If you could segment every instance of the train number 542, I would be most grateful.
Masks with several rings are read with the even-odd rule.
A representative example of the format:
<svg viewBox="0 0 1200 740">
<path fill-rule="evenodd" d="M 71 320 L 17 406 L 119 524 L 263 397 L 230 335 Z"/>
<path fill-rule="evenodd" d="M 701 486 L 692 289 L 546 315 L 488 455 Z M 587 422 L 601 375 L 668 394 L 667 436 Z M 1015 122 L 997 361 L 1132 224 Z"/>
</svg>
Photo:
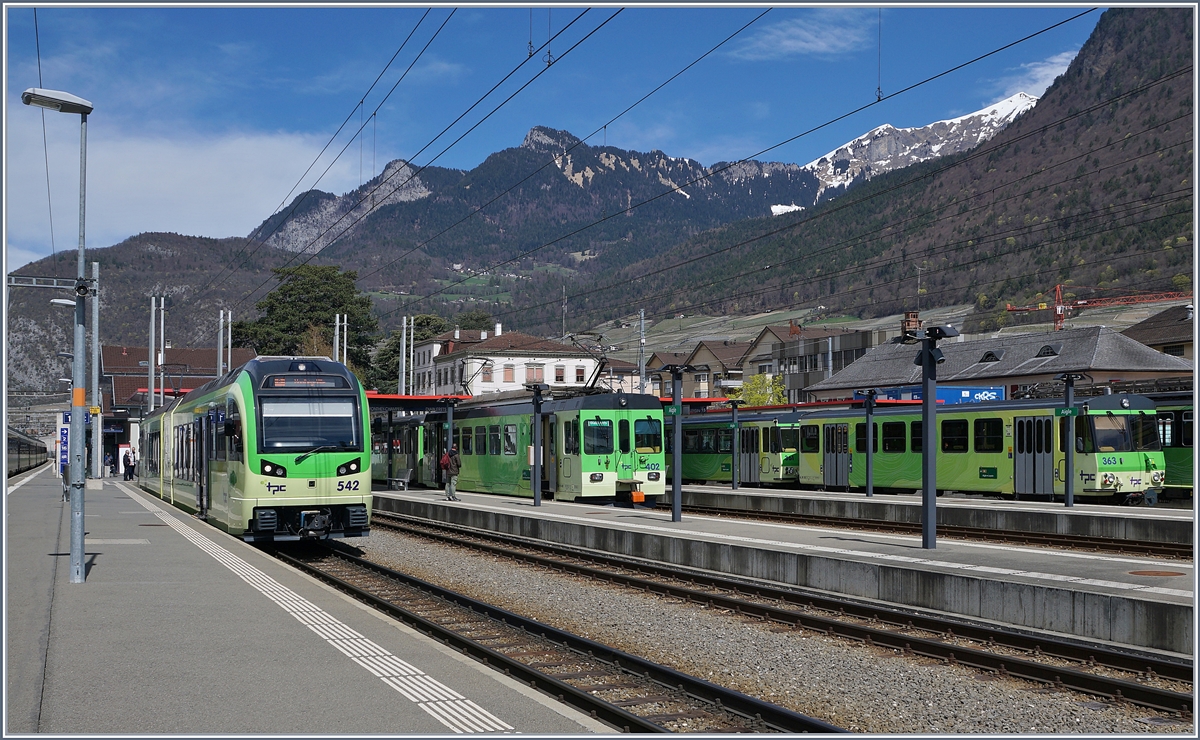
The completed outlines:
<svg viewBox="0 0 1200 740">
<path fill-rule="evenodd" d="M 337 486 L 338 491 L 359 491 L 359 481 L 355 480 L 351 480 L 349 481 L 338 481 Z"/>
</svg>

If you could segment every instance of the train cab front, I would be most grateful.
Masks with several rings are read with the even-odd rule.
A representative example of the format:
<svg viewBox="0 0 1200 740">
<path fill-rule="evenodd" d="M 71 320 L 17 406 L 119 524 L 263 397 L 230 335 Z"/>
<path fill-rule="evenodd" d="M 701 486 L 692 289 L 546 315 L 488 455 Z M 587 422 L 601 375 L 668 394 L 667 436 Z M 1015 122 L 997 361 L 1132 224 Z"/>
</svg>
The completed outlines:
<svg viewBox="0 0 1200 740">
<path fill-rule="evenodd" d="M 254 508 L 254 514 L 243 537 L 244 541 L 256 543 L 288 542 L 359 537 L 366 537 L 370 531 L 369 510 L 366 503 L 328 506 L 259 506 Z"/>
</svg>

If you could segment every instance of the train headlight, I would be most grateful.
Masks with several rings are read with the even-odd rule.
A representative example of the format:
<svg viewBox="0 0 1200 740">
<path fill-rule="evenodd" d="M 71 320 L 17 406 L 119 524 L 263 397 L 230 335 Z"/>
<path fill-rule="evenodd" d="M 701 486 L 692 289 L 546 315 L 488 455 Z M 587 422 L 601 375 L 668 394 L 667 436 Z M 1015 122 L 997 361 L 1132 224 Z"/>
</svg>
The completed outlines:
<svg viewBox="0 0 1200 740">
<path fill-rule="evenodd" d="M 337 476 L 341 476 L 352 475 L 360 472 L 362 468 L 361 460 L 356 458 L 339 465 L 336 470 Z"/>
<path fill-rule="evenodd" d="M 603 482 L 603 473 L 591 473 L 589 480 L 592 482 Z"/>
<path fill-rule="evenodd" d="M 647 481 L 658 481 L 662 475 L 656 471 L 647 473 Z"/>
<path fill-rule="evenodd" d="M 1102 485 L 1108 486 L 1113 485 L 1116 481 L 1116 474 L 1109 472 L 1107 472 L 1101 475 L 1101 481 Z"/>
<path fill-rule="evenodd" d="M 260 467 L 261 474 L 274 477 L 286 477 L 287 473 L 286 468 L 271 461 L 263 460 Z"/>
<path fill-rule="evenodd" d="M 1165 473 L 1162 471 L 1156 471 L 1151 472 L 1151 480 L 1154 485 L 1161 485 L 1165 479 Z"/>
</svg>

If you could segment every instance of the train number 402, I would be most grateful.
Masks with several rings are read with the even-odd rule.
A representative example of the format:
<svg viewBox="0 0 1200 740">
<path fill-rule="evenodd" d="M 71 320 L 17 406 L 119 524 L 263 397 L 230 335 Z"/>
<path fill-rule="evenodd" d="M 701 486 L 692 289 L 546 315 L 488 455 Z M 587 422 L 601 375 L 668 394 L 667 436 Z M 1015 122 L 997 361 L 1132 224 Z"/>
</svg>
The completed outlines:
<svg viewBox="0 0 1200 740">
<path fill-rule="evenodd" d="M 349 481 L 338 481 L 337 486 L 338 491 L 359 491 L 359 481 L 355 480 L 351 480 Z"/>
</svg>

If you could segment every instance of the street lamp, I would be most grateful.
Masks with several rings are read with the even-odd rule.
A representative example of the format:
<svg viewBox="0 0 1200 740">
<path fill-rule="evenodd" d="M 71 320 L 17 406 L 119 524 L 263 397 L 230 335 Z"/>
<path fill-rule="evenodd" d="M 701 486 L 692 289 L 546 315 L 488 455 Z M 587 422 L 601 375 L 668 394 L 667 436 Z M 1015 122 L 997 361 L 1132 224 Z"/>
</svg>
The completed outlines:
<svg viewBox="0 0 1200 740">
<path fill-rule="evenodd" d="M 94 110 L 90 102 L 65 92 L 30 87 L 21 96 L 23 104 L 81 115 L 80 173 L 79 192 L 79 236 L 76 285 L 71 417 L 69 439 L 69 455 L 71 498 L 70 583 L 82 583 L 85 579 L 83 556 L 84 552 L 84 482 L 85 472 L 84 449 L 84 418 L 86 403 L 86 374 L 84 350 L 85 324 L 84 320 L 85 302 L 89 290 L 85 275 L 85 221 L 86 149 L 87 116 Z"/>
<path fill-rule="evenodd" d="M 542 448 L 541 433 L 541 415 L 542 393 L 549 390 L 549 385 L 542 383 L 527 383 L 523 386 L 533 394 L 532 437 L 531 487 L 533 492 L 534 506 L 541 506 L 541 452 Z"/>
<path fill-rule="evenodd" d="M 682 375 L 686 372 L 706 372 L 710 369 L 707 365 L 667 364 L 653 371 L 657 374 L 670 373 L 672 377 L 672 395 L 673 427 L 672 482 L 672 522 L 681 522 L 682 438 L 682 429 L 681 425 L 682 411 Z"/>
<path fill-rule="evenodd" d="M 923 379 L 922 396 L 922 549 L 936 549 L 936 461 L 937 457 L 936 402 L 936 366 L 945 362 L 945 358 L 941 350 L 937 349 L 936 344 L 939 340 L 959 336 L 959 332 L 950 325 L 929 327 L 924 333 L 908 332 L 899 341 L 905 344 L 922 343 L 922 348 L 915 359 L 914 364 L 921 366 Z"/>
<path fill-rule="evenodd" d="M 1065 393 L 1063 414 L 1066 416 L 1065 455 L 1066 472 L 1064 482 L 1064 502 L 1066 507 L 1073 507 L 1074 503 L 1073 481 L 1074 471 L 1075 432 L 1074 387 L 1075 381 L 1085 379 L 1086 375 L 1079 373 L 1060 373 L 1054 379 L 1065 383 Z"/>
</svg>

